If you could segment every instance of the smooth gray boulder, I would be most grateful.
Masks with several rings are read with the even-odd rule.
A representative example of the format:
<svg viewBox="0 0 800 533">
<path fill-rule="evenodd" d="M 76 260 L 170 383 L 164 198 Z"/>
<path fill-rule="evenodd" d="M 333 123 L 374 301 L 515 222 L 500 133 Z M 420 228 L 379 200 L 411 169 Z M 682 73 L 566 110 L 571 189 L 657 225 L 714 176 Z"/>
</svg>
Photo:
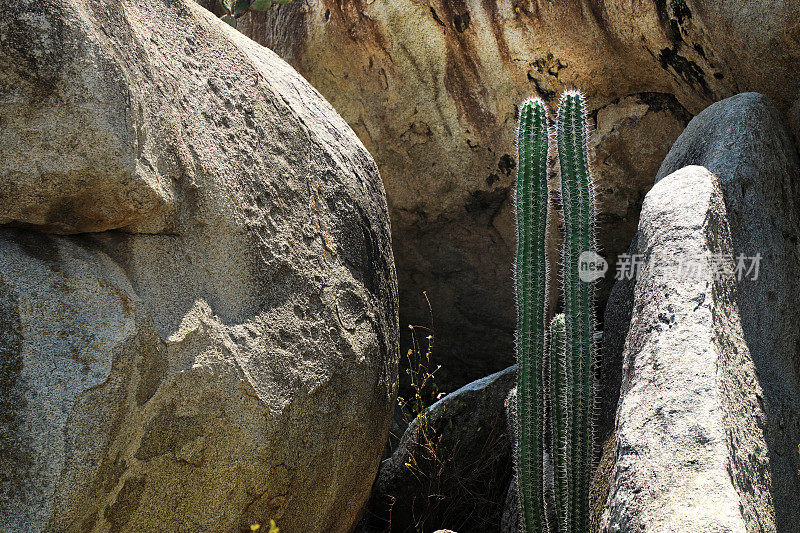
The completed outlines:
<svg viewBox="0 0 800 533">
<path fill-rule="evenodd" d="M 800 338 L 800 315 L 795 304 L 798 298 L 798 222 L 797 201 L 800 184 L 800 165 L 796 151 L 777 111 L 764 96 L 747 92 L 716 103 L 696 116 L 675 144 L 658 172 L 657 181 L 687 165 L 702 165 L 717 177 L 725 206 L 733 254 L 761 255 L 759 279 L 739 282 L 722 292 L 712 291 L 714 305 L 737 309 L 739 325 L 715 323 L 716 344 L 740 328 L 745 348 L 736 343 L 722 351 L 722 362 L 740 357 L 742 369 L 752 368 L 754 382 L 746 380 L 731 386 L 719 376 L 718 393 L 742 410 L 725 424 L 732 482 L 742 502 L 742 517 L 749 531 L 793 531 L 800 518 L 800 458 L 796 452 L 800 436 L 800 385 L 798 345 Z M 631 380 L 645 381 L 630 364 L 641 359 L 636 354 L 646 330 L 637 329 L 649 314 L 638 307 L 641 279 L 620 281 L 615 288 L 619 301 L 634 301 L 630 314 L 625 307 L 606 310 L 604 349 L 612 345 L 614 337 L 625 335 L 621 401 L 617 414 L 617 430 L 627 423 L 626 417 L 638 415 L 623 408 Z M 620 458 L 628 458 L 630 449 L 620 448 L 624 435 L 617 436 L 615 477 L 620 474 Z M 641 228 L 656 224 L 643 218 L 631 254 L 644 252 Z M 614 509 L 619 480 L 613 478 L 606 513 Z M 610 350 L 603 357 L 612 361 L 621 355 Z M 663 298 L 654 292 L 647 297 L 659 302 Z M 642 491 L 653 481 L 640 479 Z M 756 428 L 746 421 L 755 418 Z M 754 393 L 757 401 L 750 405 Z"/>
<path fill-rule="evenodd" d="M 385 531 L 391 526 L 391 531 L 432 531 L 439 528 L 452 528 L 458 531 L 495 531 L 502 516 L 504 498 L 512 473 L 511 440 L 506 424 L 505 401 L 516 380 L 516 365 L 471 383 L 446 396 L 427 409 L 424 414 L 413 419 L 393 454 L 382 462 L 360 533 Z"/>
<path fill-rule="evenodd" d="M 25 0 L 0 7 L 0 208 L 0 356 L 0 531 L 239 531 L 275 520 L 283 533 L 349 531 L 355 526 L 372 485 L 387 437 L 397 386 L 398 301 L 385 194 L 374 162 L 355 135 L 318 92 L 276 55 L 246 38 L 190 0 Z"/>
</svg>

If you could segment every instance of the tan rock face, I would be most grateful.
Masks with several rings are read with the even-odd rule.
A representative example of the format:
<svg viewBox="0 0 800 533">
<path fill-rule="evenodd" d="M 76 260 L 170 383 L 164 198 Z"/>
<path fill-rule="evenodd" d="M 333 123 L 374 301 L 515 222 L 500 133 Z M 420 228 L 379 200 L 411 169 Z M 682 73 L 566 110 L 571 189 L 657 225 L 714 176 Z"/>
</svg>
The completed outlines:
<svg viewBox="0 0 800 533">
<path fill-rule="evenodd" d="M 46 4 L 28 0 L 0 6 L 0 178 L 2 222 L 14 225 L 0 231 L 0 531 L 240 531 L 273 518 L 285 532 L 348 531 L 353 527 L 368 496 L 386 440 L 397 388 L 397 293 L 385 195 L 373 160 L 347 125 L 317 91 L 274 53 L 257 45 L 188 0 L 56 0 Z"/>
<path fill-rule="evenodd" d="M 437 336 L 436 353 L 444 364 L 440 377 L 456 386 L 511 363 L 514 321 L 511 270 L 514 236 L 510 199 L 514 176 L 514 134 L 517 105 L 524 97 L 539 94 L 554 106 L 561 90 L 578 86 L 586 92 L 597 132 L 593 142 L 600 196 L 600 243 L 610 260 L 627 248 L 636 226 L 641 203 L 666 152 L 691 117 L 713 101 L 747 89 L 766 93 L 781 111 L 787 111 L 799 94 L 800 34 L 798 6 L 792 1 L 771 2 L 768 10 L 757 0 L 730 2 L 669 0 L 650 1 L 500 2 L 494 0 L 372 1 L 295 0 L 292 4 L 246 19 L 239 27 L 245 34 L 270 47 L 297 68 L 340 112 L 375 157 L 384 180 L 391 213 L 401 295 L 401 323 L 428 323 L 428 309 L 419 291 L 427 289 L 433 308 Z M 601 289 L 601 304 L 610 287 L 611 275 Z"/>
<path fill-rule="evenodd" d="M 167 211 L 174 206 L 172 184 L 154 150 L 163 139 L 154 138 L 144 129 L 145 113 L 151 114 L 146 98 L 156 96 L 132 90 L 123 82 L 128 68 L 121 62 L 141 52 L 135 44 L 120 57 L 115 55 L 114 46 L 103 46 L 103 37 L 87 21 L 73 19 L 75 26 L 64 25 L 65 9 L 58 5 L 51 9 L 42 9 L 3 24 L 4 36 L 0 66 L 0 93 L 2 97 L 0 108 L 0 198 L 3 206 L 0 223 L 10 223 L 64 233 L 100 231 L 127 226 L 159 211 Z"/>
</svg>

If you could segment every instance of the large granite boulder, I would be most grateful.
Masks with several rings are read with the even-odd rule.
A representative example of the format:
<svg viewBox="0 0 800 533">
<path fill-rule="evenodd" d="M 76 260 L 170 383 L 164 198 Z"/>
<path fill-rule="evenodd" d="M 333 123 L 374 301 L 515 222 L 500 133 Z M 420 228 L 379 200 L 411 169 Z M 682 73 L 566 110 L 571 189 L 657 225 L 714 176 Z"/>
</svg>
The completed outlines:
<svg viewBox="0 0 800 533">
<path fill-rule="evenodd" d="M 733 295 L 735 288 L 732 264 L 725 265 L 729 270 L 716 277 L 706 259 L 719 255 L 732 263 L 734 253 L 723 197 L 716 178 L 702 167 L 688 166 L 660 181 L 645 198 L 639 230 L 639 252 L 644 260 L 635 286 L 634 313 L 625 347 L 623 386 L 618 415 L 616 453 L 608 504 L 601 521 L 601 531 L 747 532 L 750 519 L 758 531 L 775 531 L 774 513 L 769 486 L 767 447 L 760 427 L 765 418 L 758 399 L 764 395 L 758 383 Z M 688 274 L 681 269 L 694 269 Z"/>
<path fill-rule="evenodd" d="M 637 279 L 620 282 L 615 289 L 619 301 L 633 303 L 606 316 L 604 339 L 611 339 L 616 331 L 625 335 L 614 466 L 603 525 L 608 530 L 630 530 L 637 521 L 666 520 L 666 511 L 653 511 L 660 506 L 669 509 L 668 493 L 687 501 L 719 496 L 718 505 L 731 512 L 719 514 L 718 519 L 748 531 L 793 531 L 800 520 L 800 457 L 796 454 L 800 435 L 800 316 L 796 306 L 800 265 L 797 199 L 800 186 L 800 160 L 777 111 L 764 96 L 749 92 L 714 104 L 693 119 L 662 164 L 631 253 L 677 252 L 681 246 L 706 247 L 737 256 L 761 256 L 758 278 L 712 280 L 693 277 L 675 278 L 645 270 Z M 716 179 L 719 183 L 725 222 L 716 228 L 705 222 L 694 232 L 680 233 L 681 226 L 713 214 L 710 206 L 701 215 L 689 188 Z M 693 480 L 698 488 L 715 476 L 724 484 L 704 493 L 689 492 L 686 482 Z M 675 514 L 683 530 L 711 531 L 687 516 Z M 668 180 L 667 176 L 689 165 L 701 165 L 716 177 L 712 179 L 696 167 Z M 663 486 L 663 493 L 655 495 L 656 486 Z M 690 511 L 681 504 L 673 510 Z"/>
<path fill-rule="evenodd" d="M 25 0 L 0 6 L 0 213 L 0 364 L 0 531 L 236 531 L 274 518 L 283 532 L 348 531 L 355 526 L 368 495 L 386 442 L 397 385 L 397 293 L 384 191 L 374 162 L 352 131 L 320 94 L 283 61 L 188 0 Z"/>
<path fill-rule="evenodd" d="M 669 148 L 693 115 L 718 100 L 748 89 L 765 93 L 785 113 L 800 97 L 800 7 L 795 0 L 740 0 L 729 2 L 698 0 L 597 1 L 386 0 L 339 2 L 331 0 L 294 0 L 291 4 L 243 19 L 238 27 L 249 36 L 275 50 L 311 81 L 344 117 L 376 159 L 387 190 L 401 294 L 401 323 L 428 324 L 428 307 L 419 291 L 426 290 L 434 310 L 439 385 L 454 388 L 513 363 L 514 302 L 511 269 L 515 240 L 511 199 L 514 176 L 514 134 L 518 104 L 526 97 L 539 94 L 554 108 L 561 90 L 577 87 L 585 90 L 595 131 L 592 141 L 599 197 L 600 246 L 613 266 L 617 254 L 624 252 L 636 228 L 641 202 Z M 604 302 L 613 280 L 610 275 L 600 284 L 600 304 Z"/>
</svg>

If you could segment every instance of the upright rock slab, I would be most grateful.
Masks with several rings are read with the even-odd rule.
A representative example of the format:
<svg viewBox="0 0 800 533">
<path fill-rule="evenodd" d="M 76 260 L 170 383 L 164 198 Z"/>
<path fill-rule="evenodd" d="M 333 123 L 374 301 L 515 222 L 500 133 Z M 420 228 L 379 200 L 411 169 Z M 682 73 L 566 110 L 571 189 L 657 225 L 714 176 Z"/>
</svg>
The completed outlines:
<svg viewBox="0 0 800 533">
<path fill-rule="evenodd" d="M 800 435 L 800 358 L 797 349 L 800 333 L 800 317 L 796 305 L 799 294 L 797 273 L 800 268 L 797 239 L 799 233 L 797 201 L 800 181 L 800 160 L 778 113 L 765 96 L 749 92 L 715 103 L 696 117 L 674 145 L 658 173 L 658 181 L 686 165 L 701 165 L 717 176 L 724 201 L 732 251 L 747 256 L 761 255 L 759 279 L 738 281 L 730 290 L 712 292 L 712 303 L 737 309 L 739 326 L 715 322 L 715 330 L 722 340 L 739 328 L 746 348 L 736 343 L 721 351 L 723 363 L 730 358 L 742 358 L 741 369 L 752 367 L 754 383 L 745 380 L 730 386 L 720 377 L 717 389 L 723 399 L 741 407 L 734 419 L 725 424 L 732 482 L 743 504 L 743 518 L 749 531 L 793 531 L 800 520 L 800 457 L 796 454 Z M 617 415 L 617 430 L 628 424 L 627 417 L 643 418 L 624 408 L 632 382 L 644 383 L 631 364 L 642 359 L 636 354 L 642 344 L 636 340 L 644 334 L 641 325 L 647 314 L 636 302 L 662 299 L 655 291 L 644 297 L 641 279 L 620 281 L 615 289 L 621 302 L 636 295 L 631 313 L 606 311 L 605 338 L 610 339 L 614 332 L 628 331 L 623 356 L 621 401 Z M 616 476 L 621 474 L 620 460 L 627 460 L 629 450 L 623 447 L 623 435 L 618 436 Z M 632 253 L 643 253 L 642 228 L 656 224 L 643 217 Z M 619 488 L 619 477 L 613 478 L 607 513 L 621 500 L 614 495 Z M 755 430 L 746 422 L 749 417 L 756 417 L 757 426 Z M 642 487 L 652 482 L 641 479 Z M 758 404 L 751 405 L 754 393 Z"/>
<path fill-rule="evenodd" d="M 0 531 L 238 531 L 274 519 L 284 532 L 351 531 L 368 496 L 387 437 L 397 386 L 397 293 L 385 194 L 374 162 L 355 135 L 316 90 L 271 51 L 257 45 L 189 0 L 56 0 L 45 3 L 25 0 L 0 7 L 0 240 Z"/>
<path fill-rule="evenodd" d="M 733 256 L 733 249 L 721 190 L 715 177 L 702 167 L 688 166 L 657 183 L 645 199 L 639 231 L 639 246 L 645 264 L 637 279 L 632 322 L 626 343 L 623 388 L 618 414 L 617 458 L 607 508 L 602 519 L 601 531 L 746 532 L 749 519 L 763 531 L 775 531 L 765 443 L 759 427 L 765 418 L 758 399 L 763 395 L 757 381 L 733 296 L 735 288 L 732 268 L 717 279 L 707 260 L 715 255 Z M 749 479 L 749 486 L 737 486 L 742 479 Z M 688 274 L 681 267 L 698 267 Z"/>
<path fill-rule="evenodd" d="M 385 184 L 391 212 L 401 297 L 401 323 L 429 324 L 428 307 L 420 292 L 426 290 L 434 310 L 439 385 L 455 388 L 513 363 L 514 302 L 511 269 L 516 238 L 509 194 L 513 189 L 513 152 L 517 107 L 524 98 L 539 95 L 554 107 L 561 91 L 578 87 L 586 93 L 595 129 L 593 139 L 600 247 L 612 266 L 635 232 L 642 201 L 666 153 L 693 115 L 716 101 L 747 90 L 766 93 L 783 113 L 789 110 L 800 94 L 800 5 L 794 0 L 738 0 L 731 2 L 704 0 L 581 1 L 413 0 L 297 0 L 264 14 L 247 15 L 238 27 L 249 36 L 275 50 L 316 86 L 354 129 L 376 159 Z M 613 281 L 610 275 L 598 286 L 601 307 Z"/>
</svg>

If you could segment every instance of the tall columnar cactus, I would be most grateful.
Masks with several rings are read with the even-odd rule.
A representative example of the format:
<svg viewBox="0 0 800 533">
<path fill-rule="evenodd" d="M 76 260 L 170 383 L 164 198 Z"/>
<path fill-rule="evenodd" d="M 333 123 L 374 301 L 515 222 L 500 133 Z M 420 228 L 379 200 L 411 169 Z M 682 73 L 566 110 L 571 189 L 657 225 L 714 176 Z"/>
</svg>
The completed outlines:
<svg viewBox="0 0 800 533">
<path fill-rule="evenodd" d="M 546 525 L 543 493 L 544 409 L 545 393 L 543 367 L 545 348 L 545 308 L 547 269 L 545 253 L 545 243 L 547 212 L 547 175 L 548 135 L 547 114 L 543 101 L 537 98 L 525 101 L 521 109 L 517 140 L 518 146 L 518 159 L 515 203 L 516 207 L 518 246 L 515 267 L 516 299 L 518 316 L 516 345 L 518 365 L 516 408 L 517 429 L 515 455 L 519 495 L 522 512 L 521 517 L 526 531 L 540 533 Z"/>
<path fill-rule="evenodd" d="M 564 314 L 554 317 L 546 337 L 546 288 L 548 275 L 545 248 L 547 208 L 547 166 L 548 144 L 547 114 L 541 99 L 528 100 L 522 106 L 518 136 L 518 169 L 516 193 L 518 244 L 515 272 L 518 317 L 517 332 L 518 383 L 513 410 L 517 433 L 515 453 L 522 526 L 526 533 L 540 533 L 546 529 L 566 533 L 586 533 L 589 526 L 589 493 L 594 447 L 593 425 L 595 401 L 594 290 L 592 280 L 581 280 L 579 263 L 582 252 L 597 252 L 594 234 L 595 210 L 587 146 L 588 131 L 583 98 L 577 91 L 568 91 L 561 98 L 556 127 L 564 216 L 564 241 L 562 253 Z M 546 524 L 543 461 L 546 397 L 551 403 L 554 502 L 557 524 Z"/>
<path fill-rule="evenodd" d="M 567 386 L 560 392 L 564 397 L 553 402 L 564 402 L 572 412 L 568 418 L 569 424 L 554 428 L 554 432 L 569 434 L 569 440 L 563 451 L 567 475 L 566 494 L 562 494 L 556 499 L 567 502 L 567 511 L 559 510 L 566 518 L 568 525 L 562 529 L 569 532 L 582 533 L 588 531 L 589 495 L 594 442 L 593 425 L 595 402 L 595 349 L 593 336 L 595 328 L 593 307 L 594 299 L 594 284 L 580 279 L 579 258 L 583 252 L 596 252 L 594 231 L 595 209 L 587 145 L 588 131 L 586 121 L 584 100 L 578 91 L 567 91 L 561 98 L 556 126 L 564 215 L 563 276 L 563 298 L 565 321 L 564 337 L 565 377 Z"/>
</svg>

